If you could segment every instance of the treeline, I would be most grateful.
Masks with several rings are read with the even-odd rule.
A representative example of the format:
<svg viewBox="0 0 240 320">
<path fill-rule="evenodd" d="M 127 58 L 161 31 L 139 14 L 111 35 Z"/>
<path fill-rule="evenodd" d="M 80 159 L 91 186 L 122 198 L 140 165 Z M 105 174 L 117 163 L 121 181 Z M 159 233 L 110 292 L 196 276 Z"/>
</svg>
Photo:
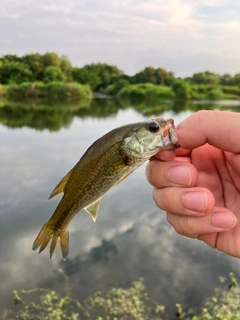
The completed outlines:
<svg viewBox="0 0 240 320">
<path fill-rule="evenodd" d="M 159 85 L 170 85 L 174 79 L 174 72 L 169 72 L 162 68 L 155 69 L 151 67 L 147 67 L 143 70 L 133 76 L 126 75 L 116 66 L 109 65 L 105 63 L 98 63 L 88 64 L 81 68 L 73 67 L 67 56 L 60 56 L 53 52 L 48 52 L 42 55 L 38 53 L 28 54 L 21 57 L 14 55 L 5 55 L 0 58 L 0 84 L 20 84 L 24 82 L 42 82 L 46 83 L 55 82 L 69 82 L 73 81 L 82 84 L 86 84 L 90 85 L 91 89 L 95 91 L 99 91 L 114 83 L 118 83 L 118 86 L 122 86 L 128 84 L 151 83 Z"/>
<path fill-rule="evenodd" d="M 105 63 L 98 63 L 88 64 L 81 68 L 73 67 L 67 56 L 60 56 L 53 52 L 48 52 L 44 54 L 34 53 L 25 55 L 20 57 L 16 55 L 5 55 L 0 58 L 0 84 L 19 84 L 25 82 L 34 82 L 38 81 L 46 83 L 57 81 L 61 82 L 65 81 L 69 82 L 73 81 L 83 84 L 89 84 L 92 89 L 98 91 L 105 88 L 110 85 L 119 82 L 119 86 L 128 84 L 136 84 L 149 83 L 159 85 L 171 86 L 174 80 L 176 79 L 174 73 L 163 68 L 159 68 L 147 67 L 132 76 L 125 74 L 116 66 L 109 65 Z M 240 86 L 240 72 L 233 76 L 228 73 L 221 75 L 207 71 L 193 74 L 193 76 L 181 79 L 193 85 L 196 84 Z"/>
<path fill-rule="evenodd" d="M 87 97 L 91 97 L 91 91 L 100 92 L 121 98 L 150 100 L 155 99 L 177 99 L 188 100 L 192 99 L 203 100 L 232 99 L 239 99 L 240 95 L 240 73 L 233 75 L 227 73 L 222 75 L 216 74 L 208 71 L 196 73 L 191 77 L 183 78 L 176 78 L 173 72 L 162 68 L 147 67 L 132 76 L 126 74 L 116 66 L 111 65 L 104 63 L 96 63 L 88 64 L 81 68 L 77 67 L 73 67 L 67 56 L 60 56 L 53 52 L 48 52 L 44 54 L 34 53 L 25 55 L 20 57 L 16 55 L 5 55 L 0 58 L 0 96 L 5 94 L 8 97 L 15 99 L 27 97 L 32 98 L 41 97 L 61 99 L 63 98 L 76 99 Z"/>
<path fill-rule="evenodd" d="M 198 84 L 213 85 L 234 86 L 240 86 L 240 73 L 238 73 L 233 76 L 231 74 L 227 73 L 226 73 L 222 75 L 217 74 L 207 71 L 203 72 L 196 73 L 191 77 L 189 77 L 183 79 L 191 84 L 193 84 L 200 85 Z"/>
</svg>

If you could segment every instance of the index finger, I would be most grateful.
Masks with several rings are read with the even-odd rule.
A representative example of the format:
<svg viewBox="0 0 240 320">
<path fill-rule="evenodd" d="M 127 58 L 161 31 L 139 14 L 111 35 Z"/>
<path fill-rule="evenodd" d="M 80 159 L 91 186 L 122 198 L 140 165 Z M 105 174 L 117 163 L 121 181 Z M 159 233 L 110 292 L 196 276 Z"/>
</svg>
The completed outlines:
<svg viewBox="0 0 240 320">
<path fill-rule="evenodd" d="M 236 153 L 240 151 L 240 146 L 239 142 L 240 136 L 240 114 L 235 112 L 219 111 L 199 111 L 190 116 L 184 120 L 178 125 L 177 130 L 177 134 L 179 141 L 180 146 L 185 149 L 193 149 L 203 145 L 207 143 L 222 150 Z"/>
</svg>

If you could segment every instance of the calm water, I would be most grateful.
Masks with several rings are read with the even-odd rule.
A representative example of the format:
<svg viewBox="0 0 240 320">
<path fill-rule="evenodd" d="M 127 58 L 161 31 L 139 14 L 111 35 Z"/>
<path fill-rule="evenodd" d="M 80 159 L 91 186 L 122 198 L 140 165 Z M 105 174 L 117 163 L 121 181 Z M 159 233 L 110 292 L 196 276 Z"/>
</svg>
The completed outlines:
<svg viewBox="0 0 240 320">
<path fill-rule="evenodd" d="M 165 213 L 158 209 L 152 199 L 152 190 L 145 177 L 145 165 L 140 168 L 121 184 L 115 187 L 104 196 L 96 224 L 85 211 L 79 212 L 70 225 L 70 253 L 67 261 L 63 261 L 58 247 L 51 261 L 46 250 L 40 255 L 31 251 L 32 243 L 43 224 L 49 219 L 61 197 L 59 196 L 47 202 L 48 196 L 59 181 L 79 159 L 89 145 L 100 136 L 113 128 L 126 123 L 142 120 L 152 114 L 175 118 L 176 124 L 193 112 L 187 106 L 183 112 L 177 108 L 173 112 L 167 103 L 163 108 L 156 106 L 150 109 L 142 105 L 134 108 L 119 105 L 113 99 L 111 103 L 102 101 L 94 101 L 92 106 L 69 106 L 56 111 L 56 106 L 49 107 L 47 111 L 41 106 L 17 106 L 0 108 L 0 222 L 0 316 L 6 308 L 15 308 L 12 301 L 12 290 L 42 287 L 52 288 L 62 294 L 64 284 L 56 271 L 61 267 L 69 277 L 73 296 L 81 301 L 98 290 L 104 290 L 109 286 L 117 283 L 127 287 L 131 281 L 141 277 L 145 279 L 147 288 L 153 298 L 168 308 L 170 314 L 174 314 L 176 303 L 181 303 L 186 307 L 200 306 L 204 299 L 213 293 L 213 289 L 219 284 L 219 276 L 227 276 L 231 270 L 240 276 L 240 261 L 209 248 L 201 242 L 185 238 L 176 234 L 166 221 Z M 193 111 L 199 107 L 193 106 Z"/>
</svg>

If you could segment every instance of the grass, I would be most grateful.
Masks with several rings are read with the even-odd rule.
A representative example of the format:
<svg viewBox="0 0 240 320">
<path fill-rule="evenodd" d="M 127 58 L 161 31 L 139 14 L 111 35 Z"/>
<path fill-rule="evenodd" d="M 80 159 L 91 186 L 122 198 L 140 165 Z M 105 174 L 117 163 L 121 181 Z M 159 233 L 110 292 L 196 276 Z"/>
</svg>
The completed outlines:
<svg viewBox="0 0 240 320">
<path fill-rule="evenodd" d="M 117 97 L 120 98 L 125 99 L 129 99 L 130 101 L 134 101 L 142 99 L 143 100 L 148 101 L 152 101 L 158 99 L 163 99 L 170 100 L 173 98 L 173 94 L 171 88 L 166 86 L 161 86 L 155 85 L 148 83 L 144 84 L 132 85 L 129 85 L 121 89 L 117 94 Z"/>
<path fill-rule="evenodd" d="M 148 83 L 144 84 L 128 85 L 120 89 L 116 94 L 117 97 L 121 99 L 126 99 L 132 102 L 140 101 L 151 102 L 149 103 L 159 100 L 167 100 L 180 99 L 184 100 L 184 98 L 179 97 L 174 94 L 171 87 L 165 86 L 155 85 Z M 183 82 L 188 90 L 188 98 L 191 100 L 218 100 L 227 99 L 231 100 L 240 98 L 240 87 L 234 86 L 198 85 L 190 85 L 184 82 Z M 111 89 L 110 87 L 108 93 L 111 93 Z"/>
</svg>

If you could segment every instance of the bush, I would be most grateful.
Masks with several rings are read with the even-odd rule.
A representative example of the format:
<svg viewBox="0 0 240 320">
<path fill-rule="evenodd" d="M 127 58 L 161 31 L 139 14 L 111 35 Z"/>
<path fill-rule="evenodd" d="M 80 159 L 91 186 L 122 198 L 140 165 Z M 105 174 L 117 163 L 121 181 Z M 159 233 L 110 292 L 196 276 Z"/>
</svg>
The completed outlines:
<svg viewBox="0 0 240 320">
<path fill-rule="evenodd" d="M 189 100 L 191 97 L 191 90 L 190 85 L 186 82 L 182 80 L 178 79 L 178 80 L 173 81 L 172 85 L 172 89 L 174 93 L 175 98 L 181 100 Z"/>
<path fill-rule="evenodd" d="M 116 96 L 120 90 L 121 90 L 129 85 L 129 81 L 124 79 L 122 79 L 115 82 L 115 83 L 107 87 L 107 88 L 104 92 L 107 94 L 114 96 Z"/>
<path fill-rule="evenodd" d="M 12 85 L 8 86 L 7 90 L 7 94 L 8 98 L 13 99 L 23 99 L 27 97 L 32 98 L 38 97 L 37 96 L 35 89 L 36 84 L 28 82 L 24 82 L 24 83 L 17 85 Z"/>
<path fill-rule="evenodd" d="M 221 89 L 223 93 L 231 94 L 235 95 L 240 96 L 240 87 L 236 86 L 221 86 Z"/>
<path fill-rule="evenodd" d="M 206 94 L 210 91 L 216 88 L 218 88 L 218 86 L 210 84 L 201 84 L 197 85 L 191 85 L 191 92 L 196 93 L 194 92 L 201 94 Z"/>
<path fill-rule="evenodd" d="M 144 89 L 136 86 L 134 87 L 130 90 L 129 91 L 128 96 L 130 100 L 137 100 L 144 99 L 146 93 Z"/>
<path fill-rule="evenodd" d="M 155 85 L 148 83 L 148 84 L 128 85 L 130 86 L 124 88 L 120 90 L 117 96 L 120 98 L 128 99 L 132 101 L 136 100 L 140 100 L 153 101 L 159 99 L 172 99 L 173 95 L 171 88 L 166 86 Z"/>
<path fill-rule="evenodd" d="M 212 100 L 219 100 L 223 99 L 223 95 L 222 91 L 218 88 L 214 88 L 216 89 L 212 89 L 207 95 L 207 99 Z"/>
<path fill-rule="evenodd" d="M 10 99 L 29 98 L 45 98 L 52 99 L 75 100 L 86 98 L 92 98 L 92 93 L 90 87 L 87 85 L 82 85 L 75 83 L 65 83 L 53 82 L 48 84 L 36 83 L 35 84 L 29 83 L 24 83 L 20 85 L 14 85 L 8 87 L 7 94 Z"/>
</svg>

